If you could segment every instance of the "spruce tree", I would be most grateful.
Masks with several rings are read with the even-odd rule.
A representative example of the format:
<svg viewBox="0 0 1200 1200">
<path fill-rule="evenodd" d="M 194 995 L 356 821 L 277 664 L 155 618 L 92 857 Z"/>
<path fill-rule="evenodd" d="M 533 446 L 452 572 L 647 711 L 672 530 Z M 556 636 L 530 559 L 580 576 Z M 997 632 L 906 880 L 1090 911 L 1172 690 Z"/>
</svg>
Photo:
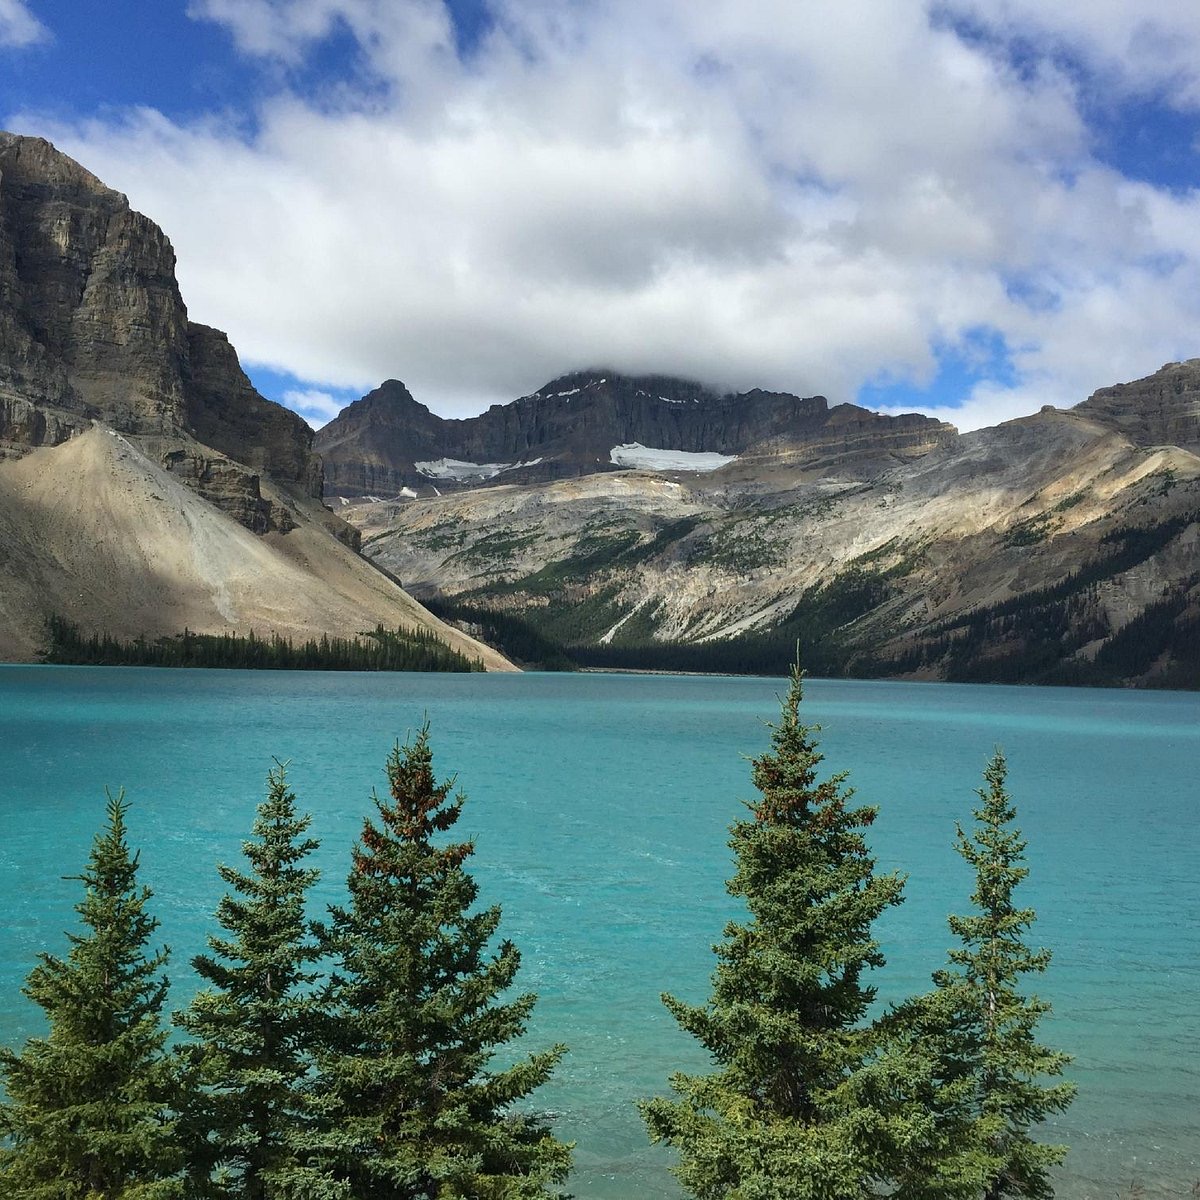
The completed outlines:
<svg viewBox="0 0 1200 1200">
<path fill-rule="evenodd" d="M 311 818 L 298 815 L 282 763 L 268 773 L 268 796 L 258 807 L 251 840 L 242 845 L 249 872 L 221 865 L 219 875 L 232 890 L 221 899 L 215 915 L 225 935 L 208 937 L 211 954 L 194 957 L 193 966 L 208 985 L 175 1020 L 194 1040 L 180 1048 L 192 1096 L 183 1122 L 194 1193 L 251 1200 L 273 1200 L 290 1195 L 304 1177 L 302 1162 L 311 1128 L 306 1099 L 311 1050 L 317 1035 L 320 1009 L 312 988 L 318 973 L 311 968 L 321 955 L 305 915 L 305 896 L 320 874 L 303 862 L 319 843 L 306 836 Z"/>
<path fill-rule="evenodd" d="M 1023 865 L 1026 845 L 1013 823 L 1017 814 L 1006 789 L 1007 765 L 999 748 L 987 766 L 972 836 L 957 828 L 957 849 L 975 871 L 974 913 L 949 918 L 950 929 L 963 943 L 949 953 L 950 966 L 934 974 L 935 992 L 907 1006 L 934 1066 L 929 1102 L 944 1152 L 919 1156 L 899 1180 L 898 1195 L 917 1200 L 933 1195 L 1041 1200 L 1054 1194 L 1047 1172 L 1064 1159 L 1066 1146 L 1036 1143 L 1030 1132 L 1050 1114 L 1063 1111 L 1075 1096 L 1074 1084 L 1043 1082 L 1061 1074 L 1071 1057 L 1038 1044 L 1035 1033 L 1038 1020 L 1051 1010 L 1047 1003 L 1022 991 L 1024 977 L 1044 972 L 1052 955 L 1045 949 L 1031 950 L 1025 940 L 1037 914 L 1014 903 L 1014 890 L 1030 871 Z"/>
<path fill-rule="evenodd" d="M 871 925 L 888 907 L 901 902 L 903 882 L 896 874 L 877 875 L 862 831 L 874 821 L 876 808 L 848 806 L 853 794 L 841 773 L 818 782 L 817 727 L 801 724 L 802 675 L 797 667 L 768 751 L 753 762 L 753 783 L 761 795 L 730 831 L 736 869 L 727 890 L 745 901 L 750 920 L 727 924 L 708 1004 L 694 1007 L 668 995 L 663 1000 L 682 1028 L 699 1040 L 712 1056 L 716 1070 L 704 1075 L 676 1074 L 670 1081 L 677 1098 L 651 1100 L 640 1107 L 652 1140 L 673 1145 L 681 1159 L 674 1172 L 688 1193 L 703 1200 L 835 1200 L 872 1195 L 873 1182 L 886 1178 L 895 1144 L 906 1135 L 906 1114 L 893 1097 L 905 1091 L 892 1063 L 879 1054 L 879 1032 L 865 1017 L 876 992 L 863 975 L 885 962 Z"/>
<path fill-rule="evenodd" d="M 151 891 L 137 884 L 138 857 L 127 845 L 123 794 L 108 799 L 106 828 L 96 836 L 82 876 L 85 896 L 76 907 L 84 932 L 67 934 L 71 945 L 66 959 L 44 953 L 26 980 L 25 994 L 44 1010 L 50 1028 L 46 1037 L 31 1038 L 20 1052 L 0 1050 L 0 1078 L 8 1098 L 0 1110 L 0 1192 L 9 1200 L 168 1200 L 181 1194 L 177 1172 L 182 1165 L 172 1115 L 173 1073 L 160 1016 L 168 985 L 162 971 L 168 951 L 147 949 L 159 923 L 147 912 Z"/>
<path fill-rule="evenodd" d="M 454 780 L 435 781 L 426 724 L 412 742 L 394 748 L 386 763 L 390 801 L 373 796 L 379 820 L 366 819 L 348 879 L 349 906 L 332 909 L 325 942 L 336 963 L 330 989 L 330 1043 L 319 1065 L 317 1088 L 327 1133 L 324 1149 L 311 1160 L 330 1180 L 347 1186 L 355 1200 L 493 1200 L 552 1196 L 569 1169 L 570 1148 L 553 1137 L 541 1118 L 514 1108 L 546 1080 L 565 1050 L 561 1045 L 494 1070 L 492 1057 L 524 1031 L 536 997 L 530 994 L 500 999 L 514 981 L 521 960 L 517 948 L 506 939 L 490 950 L 502 914 L 495 906 L 472 912 L 479 888 L 463 866 L 474 844 L 440 839 L 459 819 L 464 797 L 452 794 Z"/>
</svg>

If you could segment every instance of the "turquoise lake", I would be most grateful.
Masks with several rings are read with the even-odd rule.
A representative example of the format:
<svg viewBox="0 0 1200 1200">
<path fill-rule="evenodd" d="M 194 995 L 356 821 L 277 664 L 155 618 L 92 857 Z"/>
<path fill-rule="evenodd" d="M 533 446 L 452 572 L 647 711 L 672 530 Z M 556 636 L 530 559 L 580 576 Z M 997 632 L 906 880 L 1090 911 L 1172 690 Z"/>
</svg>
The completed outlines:
<svg viewBox="0 0 1200 1200">
<path fill-rule="evenodd" d="M 286 761 L 301 808 L 312 812 L 324 877 L 314 896 L 314 915 L 340 896 L 350 850 L 390 746 L 428 716 L 438 773 L 454 773 L 469 798 L 459 830 L 475 838 L 481 901 L 503 904 L 502 930 L 523 952 L 522 985 L 541 994 L 529 1046 L 564 1040 L 572 1050 L 538 1104 L 558 1114 L 558 1132 L 578 1143 L 570 1190 L 582 1200 L 675 1197 L 667 1152 L 647 1145 L 633 1101 L 664 1091 L 671 1070 L 703 1068 L 704 1058 L 661 1007 L 660 991 L 703 1001 L 723 922 L 737 911 L 723 890 L 730 863 L 725 831 L 752 793 L 746 759 L 764 750 L 782 680 L 612 675 L 363 675 L 0 666 L 0 887 L 7 919 L 0 931 L 0 1040 L 12 1044 L 40 1029 L 39 1014 L 18 992 L 38 950 L 63 951 L 79 885 L 61 877 L 78 872 L 103 813 L 104 789 L 124 787 L 133 804 L 129 824 L 172 956 L 173 1003 L 182 1004 L 193 986 L 187 959 L 201 947 L 221 890 L 214 863 L 237 863 L 273 757 Z M 881 807 L 871 838 L 881 867 L 908 873 L 907 901 L 879 926 L 889 962 L 874 978 L 885 1001 L 924 989 L 950 943 L 945 914 L 966 909 L 972 879 L 953 849 L 954 821 L 967 822 L 993 745 L 1004 746 L 1032 875 L 1020 890 L 1039 915 L 1033 938 L 1055 954 L 1037 990 L 1055 1005 L 1042 1039 L 1073 1054 L 1079 1099 L 1045 1134 L 1072 1146 L 1057 1189 L 1067 1200 L 1111 1200 L 1138 1184 L 1147 1196 L 1193 1196 L 1200 1168 L 1200 697 L 1188 694 L 814 680 L 807 684 L 805 720 L 820 723 L 827 768 L 849 771 L 860 800 Z"/>
</svg>

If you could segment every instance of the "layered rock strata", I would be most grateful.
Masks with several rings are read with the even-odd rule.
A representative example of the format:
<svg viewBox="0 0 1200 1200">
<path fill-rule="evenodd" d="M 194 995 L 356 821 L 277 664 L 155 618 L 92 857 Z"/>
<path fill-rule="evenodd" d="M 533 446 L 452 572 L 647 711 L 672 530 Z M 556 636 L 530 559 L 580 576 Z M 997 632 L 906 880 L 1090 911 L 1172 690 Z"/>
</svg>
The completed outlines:
<svg viewBox="0 0 1200 1200">
<path fill-rule="evenodd" d="M 322 495 L 321 463 L 312 448 L 312 431 L 298 415 L 263 398 L 251 385 L 224 333 L 190 321 L 176 282 L 174 250 L 166 236 L 150 219 L 130 209 L 127 199 L 43 140 L 0 132 L 0 451 L 11 457 L 37 446 L 56 445 L 98 421 L 124 434 L 152 438 L 187 436 L 308 497 Z"/>
<path fill-rule="evenodd" d="M 696 383 L 663 376 L 626 377 L 611 371 L 586 371 L 565 376 L 510 404 L 494 406 L 475 418 L 441 419 L 415 400 L 400 381 L 390 380 L 345 410 L 317 434 L 316 445 L 324 460 L 327 492 L 334 495 L 393 495 L 405 488 L 453 487 L 464 481 L 430 471 L 430 465 L 445 460 L 494 468 L 490 477 L 482 473 L 464 482 L 539 482 L 616 469 L 610 455 L 615 446 L 634 444 L 662 451 L 730 455 L 787 455 L 794 461 L 833 466 L 862 458 L 899 461 L 923 454 L 957 436 L 953 426 L 915 413 L 889 418 L 849 404 L 830 407 L 825 398 L 761 391 L 720 395 Z"/>
</svg>

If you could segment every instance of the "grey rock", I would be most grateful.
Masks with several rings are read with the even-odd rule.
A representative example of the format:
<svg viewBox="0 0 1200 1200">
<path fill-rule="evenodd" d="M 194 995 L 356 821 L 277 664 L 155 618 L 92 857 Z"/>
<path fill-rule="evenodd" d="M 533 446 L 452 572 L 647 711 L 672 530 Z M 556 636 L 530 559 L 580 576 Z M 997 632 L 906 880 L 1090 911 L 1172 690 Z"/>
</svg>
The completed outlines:
<svg viewBox="0 0 1200 1200">
<path fill-rule="evenodd" d="M 428 488 L 429 480 L 414 464 L 446 458 L 479 464 L 500 463 L 511 465 L 495 482 L 542 482 L 613 470 L 609 452 L 617 445 L 635 443 L 663 450 L 761 455 L 787 453 L 795 461 L 833 466 L 868 458 L 893 464 L 943 445 L 957 436 L 953 426 L 915 413 L 889 418 L 852 405 L 829 406 L 825 398 L 761 391 L 721 395 L 694 382 L 663 376 L 630 377 L 599 369 L 564 376 L 511 403 L 493 406 L 476 418 L 442 419 L 416 401 L 400 381 L 390 380 L 345 410 L 319 432 L 315 443 L 325 462 L 328 495 L 396 494 L 403 488 Z M 456 485 L 438 480 L 439 491 Z"/>
</svg>

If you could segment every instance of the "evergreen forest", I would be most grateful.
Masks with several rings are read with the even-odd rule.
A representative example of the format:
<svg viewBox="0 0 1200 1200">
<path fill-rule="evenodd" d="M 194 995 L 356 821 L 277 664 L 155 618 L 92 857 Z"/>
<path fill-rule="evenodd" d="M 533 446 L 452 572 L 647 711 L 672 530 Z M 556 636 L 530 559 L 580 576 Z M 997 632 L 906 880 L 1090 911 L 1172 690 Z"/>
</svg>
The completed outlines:
<svg viewBox="0 0 1200 1200">
<path fill-rule="evenodd" d="M 469 660 L 426 630 L 385 629 L 382 625 L 351 638 L 322 636 L 298 644 L 275 633 L 268 638 L 258 637 L 252 629 L 245 635 L 232 632 L 217 635 L 199 634 L 186 629 L 181 634 L 149 640 L 142 637 L 126 642 L 107 634 L 84 634 L 77 625 L 55 615 L 47 622 L 47 645 L 41 658 L 51 664 L 298 670 L 370 671 L 434 671 L 467 672 L 483 670 L 482 662 Z"/>
<path fill-rule="evenodd" d="M 466 797 L 435 775 L 428 723 L 386 757 L 386 795 L 374 795 L 351 854 L 344 901 L 317 920 L 308 912 L 316 839 L 280 764 L 273 766 L 239 865 L 218 867 L 223 888 L 206 951 L 191 961 L 198 989 L 184 1011 L 166 1012 L 168 956 L 129 835 L 125 796 L 112 796 L 79 877 L 78 923 L 63 953 L 42 953 L 28 975 L 24 994 L 43 1011 L 45 1032 L 0 1053 L 0 1194 L 12 1200 L 520 1200 L 566 1196 L 573 1154 L 535 1100 L 568 1048 L 519 1044 L 537 1000 L 519 987 L 521 950 L 501 935 L 501 907 L 483 898 L 468 867 L 476 845 L 454 836 Z M 671 1147 L 681 1188 L 696 1200 L 992 1200 L 1052 1197 L 1051 1173 L 1067 1149 L 1039 1138 L 1039 1126 L 1071 1103 L 1075 1088 L 1063 1079 L 1069 1056 L 1038 1041 L 1038 1025 L 1048 1008 L 1030 988 L 1051 957 L 1029 941 L 1036 915 L 1018 899 L 1028 869 L 1001 751 L 988 761 L 971 818 L 951 833 L 977 884 L 948 922 L 948 959 L 932 972 L 929 991 L 880 1009 L 875 981 L 886 962 L 873 923 L 905 898 L 903 877 L 878 871 L 866 836 L 878 810 L 857 801 L 844 773 L 824 772 L 815 729 L 802 721 L 803 675 L 795 669 L 767 750 L 751 761 L 756 797 L 729 829 L 735 871 L 726 885 L 742 913 L 723 930 L 707 1002 L 662 998 L 673 1019 L 708 1052 L 708 1071 L 675 1074 L 639 1106 L 649 1139 Z"/>
</svg>

